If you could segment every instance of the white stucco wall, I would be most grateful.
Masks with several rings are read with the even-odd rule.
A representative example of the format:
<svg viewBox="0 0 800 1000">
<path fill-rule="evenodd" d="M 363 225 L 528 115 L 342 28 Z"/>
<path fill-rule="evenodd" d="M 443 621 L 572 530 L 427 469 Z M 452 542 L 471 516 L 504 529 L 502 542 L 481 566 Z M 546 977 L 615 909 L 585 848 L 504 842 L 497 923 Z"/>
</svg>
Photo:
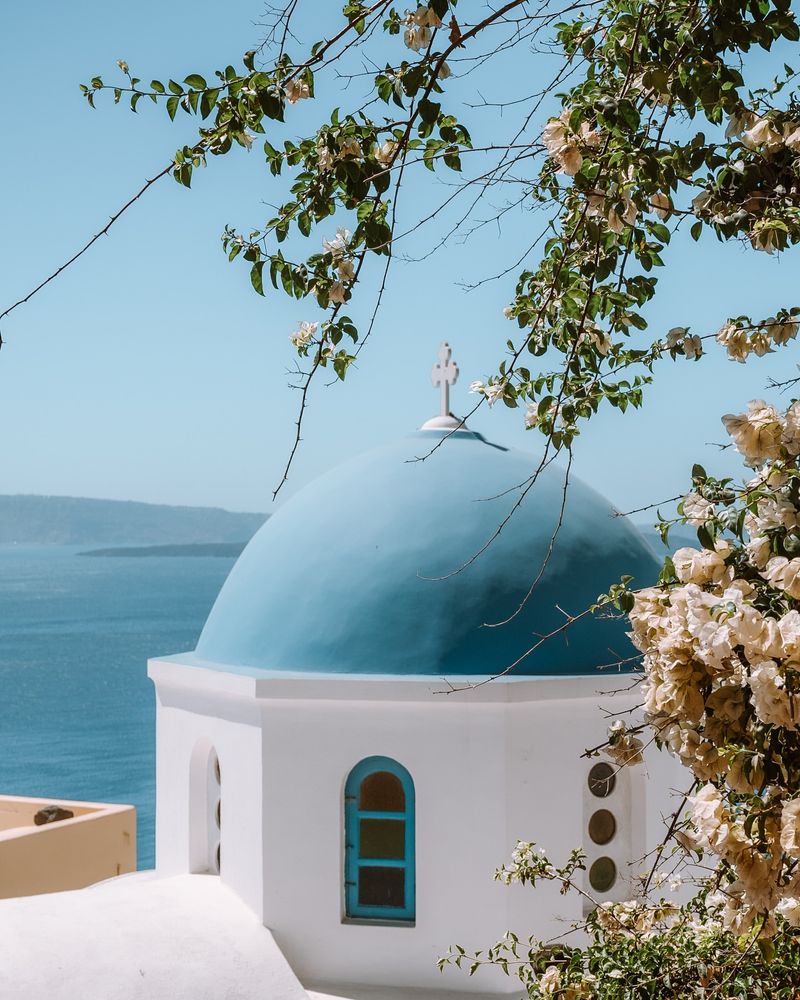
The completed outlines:
<svg viewBox="0 0 800 1000">
<path fill-rule="evenodd" d="M 262 734 L 259 702 L 235 690 L 235 678 L 228 678 L 228 687 L 234 690 L 210 691 L 198 685 L 175 684 L 172 676 L 164 676 L 157 682 L 156 767 L 156 865 L 159 873 L 168 876 L 209 870 L 205 863 L 209 852 L 197 849 L 197 839 L 190 834 L 190 817 L 194 812 L 195 822 L 203 811 L 196 803 L 207 801 L 206 753 L 213 751 L 220 761 L 222 816 L 222 873 L 225 881 L 259 918 L 263 919 L 262 833 Z M 203 817 L 202 834 L 210 827 L 209 816 Z M 193 774 L 192 761 L 200 765 Z"/>
<path fill-rule="evenodd" d="M 194 747 L 211 745 L 219 755 L 222 779 L 222 879 L 242 897 L 270 930 L 304 984 L 362 983 L 518 994 L 518 984 L 502 976 L 438 973 L 435 960 L 453 943 L 484 949 L 510 928 L 521 935 L 554 936 L 582 917 L 582 904 L 576 895 L 560 896 L 554 886 L 538 888 L 505 887 L 492 880 L 494 869 L 507 860 L 517 838 L 535 840 L 559 863 L 574 846 L 613 856 L 622 875 L 656 840 L 680 768 L 662 754 L 647 762 L 656 780 L 626 770 L 609 800 L 595 800 L 616 814 L 619 831 L 606 849 L 592 845 L 585 830 L 593 798 L 584 791 L 592 760 L 580 759 L 582 751 L 604 740 L 607 722 L 599 704 L 616 713 L 637 702 L 636 691 L 609 698 L 609 692 L 629 686 L 617 677 L 507 679 L 447 696 L 437 679 L 298 675 L 244 676 L 200 666 L 181 656 L 149 665 L 158 693 L 157 866 L 166 875 L 189 870 L 189 769 Z M 386 926 L 343 919 L 343 787 L 351 767 L 373 754 L 394 758 L 413 775 L 416 800 L 416 920 L 414 926 Z M 628 898 L 630 891 L 621 880 L 605 898 Z"/>
</svg>

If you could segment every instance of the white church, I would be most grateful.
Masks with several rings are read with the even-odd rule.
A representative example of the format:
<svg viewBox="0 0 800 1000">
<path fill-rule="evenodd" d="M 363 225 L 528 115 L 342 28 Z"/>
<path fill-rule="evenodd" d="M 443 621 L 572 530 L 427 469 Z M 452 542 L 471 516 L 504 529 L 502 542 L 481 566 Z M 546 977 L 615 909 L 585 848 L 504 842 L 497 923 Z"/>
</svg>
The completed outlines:
<svg viewBox="0 0 800 1000">
<path fill-rule="evenodd" d="M 633 654 L 623 621 L 594 616 L 539 644 L 625 572 L 644 585 L 657 576 L 656 560 L 637 531 L 588 485 L 571 480 L 561 530 L 552 546 L 564 489 L 564 471 L 549 465 L 518 509 L 513 508 L 537 464 L 531 455 L 487 440 L 450 415 L 448 392 L 458 373 L 446 344 L 432 375 L 442 394 L 441 412 L 416 431 L 347 462 L 308 485 L 283 504 L 248 545 L 223 587 L 194 652 L 149 661 L 157 702 L 156 867 L 81 890 L 0 901 L 0 998 L 12 1000 L 329 1000 L 521 996 L 520 982 L 487 969 L 472 977 L 436 965 L 451 944 L 483 949 L 511 931 L 555 937 L 584 915 L 577 895 L 501 884 L 492 878 L 519 839 L 535 840 L 558 863 L 576 846 L 587 852 L 586 887 L 598 901 L 631 898 L 645 853 L 662 839 L 679 768 L 666 755 L 648 752 L 645 765 L 621 770 L 581 753 L 605 739 L 608 717 L 638 703 L 636 679 L 624 671 Z"/>
</svg>

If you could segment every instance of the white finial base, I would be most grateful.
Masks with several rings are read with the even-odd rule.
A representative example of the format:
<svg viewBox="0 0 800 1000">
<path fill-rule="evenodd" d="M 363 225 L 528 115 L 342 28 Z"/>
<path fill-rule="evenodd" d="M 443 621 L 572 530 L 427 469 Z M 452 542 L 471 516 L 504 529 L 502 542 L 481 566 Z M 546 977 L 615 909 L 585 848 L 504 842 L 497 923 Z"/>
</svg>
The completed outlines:
<svg viewBox="0 0 800 1000">
<path fill-rule="evenodd" d="M 429 419 L 422 425 L 421 430 L 448 430 L 467 429 L 465 422 L 460 418 L 455 417 L 451 414 L 446 415 L 438 415 Z"/>
</svg>

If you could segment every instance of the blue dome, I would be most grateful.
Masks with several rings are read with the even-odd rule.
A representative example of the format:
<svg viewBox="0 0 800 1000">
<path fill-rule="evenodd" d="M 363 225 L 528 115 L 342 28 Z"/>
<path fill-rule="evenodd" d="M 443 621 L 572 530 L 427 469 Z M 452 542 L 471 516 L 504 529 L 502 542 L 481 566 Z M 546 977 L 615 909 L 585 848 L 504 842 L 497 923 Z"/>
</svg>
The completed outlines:
<svg viewBox="0 0 800 1000">
<path fill-rule="evenodd" d="M 483 675 L 501 672 L 533 646 L 538 637 L 562 625 L 565 613 L 580 613 L 624 573 L 632 575 L 639 586 L 655 581 L 657 562 L 638 531 L 622 517 L 613 518 L 610 504 L 582 482 L 571 479 L 563 524 L 542 577 L 524 609 L 514 616 L 545 560 L 562 502 L 563 470 L 549 466 L 493 543 L 469 565 L 452 576 L 492 537 L 538 463 L 530 454 L 489 443 L 480 435 L 466 430 L 452 433 L 426 461 L 413 461 L 428 454 L 445 432 L 426 429 L 342 464 L 300 490 L 265 523 L 237 561 L 213 608 L 197 646 L 197 658 L 226 666 L 290 671 L 414 675 Z M 514 675 L 587 674 L 633 655 L 624 621 L 590 616 L 542 645 L 515 667 Z"/>
</svg>

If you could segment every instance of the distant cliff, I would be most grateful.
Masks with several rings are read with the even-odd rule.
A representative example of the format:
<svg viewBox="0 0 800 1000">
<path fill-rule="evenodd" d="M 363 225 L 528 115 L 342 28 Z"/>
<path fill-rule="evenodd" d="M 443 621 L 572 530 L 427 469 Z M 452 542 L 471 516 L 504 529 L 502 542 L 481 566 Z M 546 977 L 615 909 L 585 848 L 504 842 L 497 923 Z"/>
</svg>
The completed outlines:
<svg viewBox="0 0 800 1000">
<path fill-rule="evenodd" d="M 679 548 L 687 546 L 697 548 L 701 547 L 697 537 L 696 529 L 688 525 L 675 525 L 669 530 L 668 544 L 665 548 L 657 530 L 653 526 L 652 522 L 633 521 L 634 526 L 641 532 L 659 560 L 663 560 L 667 555 L 671 555 Z"/>
<path fill-rule="evenodd" d="M 255 513 L 236 513 L 217 508 L 168 506 L 136 502 L 35 495 L 0 495 L 0 544 L 138 545 L 181 544 L 200 544 L 222 542 L 247 542 L 264 521 L 266 515 Z"/>
</svg>

